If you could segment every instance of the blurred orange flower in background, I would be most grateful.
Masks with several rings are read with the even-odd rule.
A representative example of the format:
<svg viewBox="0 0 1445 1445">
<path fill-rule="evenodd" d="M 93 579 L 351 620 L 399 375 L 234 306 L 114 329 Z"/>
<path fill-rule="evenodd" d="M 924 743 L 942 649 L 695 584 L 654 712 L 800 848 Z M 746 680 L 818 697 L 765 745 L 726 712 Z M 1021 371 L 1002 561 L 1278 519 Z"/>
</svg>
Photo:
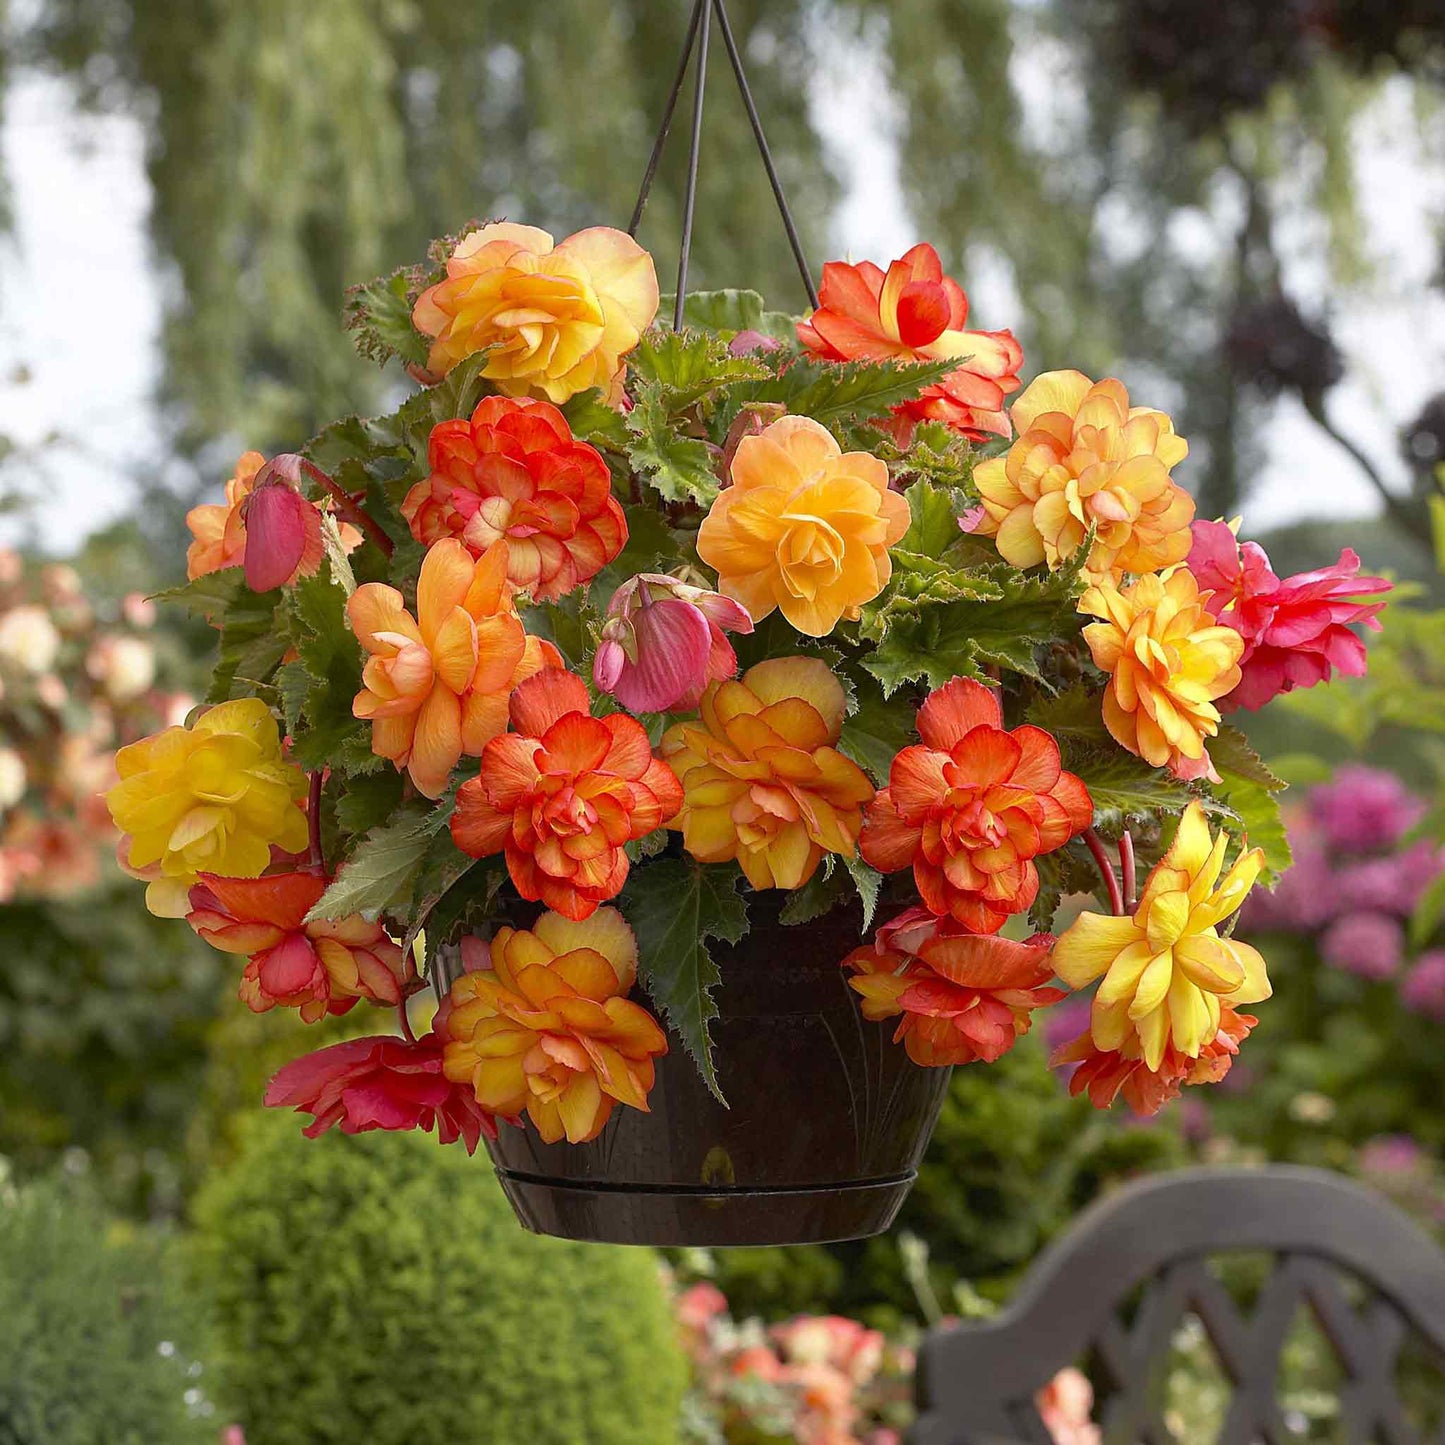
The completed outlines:
<svg viewBox="0 0 1445 1445">
<path fill-rule="evenodd" d="M 563 414 L 547 402 L 493 396 L 482 399 L 470 418 L 445 421 L 432 430 L 428 447 L 431 474 L 408 492 L 401 509 L 416 539 L 428 546 L 447 536 L 457 536 L 476 557 L 502 538 L 508 542 L 508 581 L 540 600 L 555 600 L 591 578 L 620 552 L 629 534 L 621 506 L 613 496 L 611 472 L 598 450 L 574 438 Z"/>
<path fill-rule="evenodd" d="M 800 342 L 812 353 L 833 361 L 934 361 L 958 358 L 961 365 L 915 399 L 892 409 L 896 417 L 942 422 L 974 440 L 983 441 L 990 434 L 1011 436 L 1011 425 L 1003 410 L 1005 397 L 1018 387 L 1023 351 L 1010 331 L 981 332 L 965 330 L 969 304 L 962 287 L 944 274 L 938 253 L 931 245 L 918 244 L 884 271 L 869 261 L 855 265 L 831 261 L 824 266 L 817 310 L 796 328 Z"/>
<path fill-rule="evenodd" d="M 509 395 L 539 394 L 558 404 L 589 388 L 602 388 L 614 402 L 620 398 L 622 357 L 635 346 L 657 311 L 659 295 L 654 265 L 648 253 L 625 233 L 608 227 L 593 227 L 574 234 L 555 246 L 551 235 L 534 227 L 502 222 L 487 225 L 461 239 L 447 262 L 445 279 L 423 291 L 414 308 L 413 321 L 420 332 L 434 339 L 427 367 L 442 376 L 463 359 L 486 348 L 489 352 L 482 374 Z"/>
<path fill-rule="evenodd" d="M 560 658 L 551 644 L 528 636 L 514 613 L 506 580 L 507 544 L 497 544 L 476 561 L 461 542 L 448 537 L 431 548 L 422 563 L 417 594 L 417 620 L 406 609 L 400 591 L 380 583 L 361 585 L 348 601 L 347 612 L 360 643 L 369 656 L 353 706 L 354 716 L 373 720 L 373 751 L 408 772 L 415 786 L 428 797 L 439 797 L 462 755 L 479 755 L 487 742 L 506 729 L 508 695 L 517 683 Z"/>
<path fill-rule="evenodd" d="M 1095 664 L 1111 677 L 1101 707 L 1109 733 L 1124 747 L 1155 767 L 1166 767 L 1184 780 L 1215 776 L 1204 741 L 1218 733 L 1221 717 L 1217 702 L 1239 685 L 1244 641 L 1235 629 L 1214 622 L 1192 574 L 1181 566 L 1162 578 L 1149 574 L 1122 591 L 1108 581 L 1087 589 L 1078 605 L 1081 612 L 1103 619 L 1082 629 Z"/>
<path fill-rule="evenodd" d="M 504 851 L 510 877 L 520 894 L 572 919 L 584 919 L 621 889 L 630 869 L 624 846 L 670 821 L 683 797 L 673 770 L 654 756 L 645 728 L 622 712 L 594 719 L 587 687 L 579 677 L 558 668 L 547 668 L 515 689 L 510 704 L 511 733 L 493 738 L 483 749 L 479 776 L 462 783 L 450 824 L 456 846 L 475 858 Z"/>
<path fill-rule="evenodd" d="M 1094 383 L 1078 371 L 1056 371 L 1035 378 L 1009 410 L 1019 435 L 1005 455 L 979 462 L 973 475 L 985 512 L 972 530 L 995 539 L 1000 555 L 1014 567 L 1027 568 L 1044 562 L 1053 570 L 1075 554 L 1092 526 L 1097 529 L 1084 571 L 1093 580 L 1130 573 L 1145 574 L 1183 561 L 1190 551 L 1194 501 L 1171 479 L 1169 470 L 1187 455 L 1188 448 L 1165 413 L 1131 405 L 1124 385 L 1112 379 Z"/>
<path fill-rule="evenodd" d="M 902 538 L 910 523 L 909 505 L 902 495 L 890 490 L 887 464 L 867 452 L 844 452 L 829 431 L 811 418 L 787 415 L 739 443 L 731 465 L 731 485 L 718 494 L 698 533 L 697 548 L 700 558 L 719 573 L 719 592 L 740 602 L 757 623 L 778 607 L 791 625 L 810 636 L 826 636 L 841 618 L 856 619 L 862 604 L 879 595 L 892 573 L 888 548 Z"/>
<path fill-rule="evenodd" d="M 548 912 L 529 931 L 500 927 L 489 943 L 470 938 L 462 942 L 467 972 L 454 982 L 437 1020 L 437 1033 L 445 1039 L 444 1068 L 448 1080 L 470 1086 L 486 1111 L 515 1118 L 525 1111 L 545 1141 L 579 1143 L 597 1137 L 618 1102 L 644 1111 L 654 1080 L 654 1057 L 667 1052 L 666 1036 L 650 1012 L 625 998 L 636 977 L 637 947 L 631 930 L 616 910 L 603 907 L 581 922 Z"/>
<path fill-rule="evenodd" d="M 681 778 L 683 803 L 674 826 L 681 827 L 686 851 L 703 863 L 737 860 L 754 888 L 798 888 L 811 877 L 825 852 L 851 857 L 855 854 L 862 804 L 873 796 L 873 787 L 862 770 L 836 750 L 847 701 L 841 684 L 822 660 L 787 656 L 758 663 L 737 680 L 710 684 L 701 697 L 699 721 L 675 724 L 664 734 L 659 750 Z"/>
</svg>

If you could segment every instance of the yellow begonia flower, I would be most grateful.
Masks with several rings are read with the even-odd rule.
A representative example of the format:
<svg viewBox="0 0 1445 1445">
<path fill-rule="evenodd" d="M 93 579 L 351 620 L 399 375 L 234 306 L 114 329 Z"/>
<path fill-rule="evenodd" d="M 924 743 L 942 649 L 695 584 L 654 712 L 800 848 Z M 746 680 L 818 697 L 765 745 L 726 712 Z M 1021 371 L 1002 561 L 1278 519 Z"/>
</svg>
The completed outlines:
<svg viewBox="0 0 1445 1445">
<path fill-rule="evenodd" d="M 756 624 L 777 608 L 797 631 L 813 636 L 826 636 L 841 618 L 857 619 L 862 604 L 879 595 L 892 573 L 888 548 L 902 538 L 911 522 L 908 502 L 890 489 L 887 464 L 867 452 L 844 452 L 826 428 L 810 418 L 789 415 L 739 442 L 731 467 L 731 484 L 717 496 L 696 540 L 699 557 L 719 574 L 719 592 L 743 604 Z"/>
<path fill-rule="evenodd" d="M 1263 957 L 1250 944 L 1220 936 L 1217 926 L 1239 909 L 1264 864 L 1261 849 L 1250 850 L 1220 879 L 1227 843 L 1225 835 L 1211 836 L 1202 804 L 1195 800 L 1185 811 L 1173 843 L 1150 875 L 1133 916 L 1108 916 L 1085 911 L 1057 941 L 1053 960 L 1056 974 L 1074 990 L 1103 978 L 1092 1004 L 1091 1033 L 1098 1050 L 1120 1051 L 1136 1042 L 1148 1069 L 1158 1070 L 1169 1042 L 1185 1056 L 1195 1059 L 1220 1030 L 1221 1002 L 1236 1007 L 1265 1000 L 1272 994 Z"/>
<path fill-rule="evenodd" d="M 1130 405 L 1126 388 L 1113 378 L 1096 383 L 1077 371 L 1056 371 L 1036 377 L 1009 410 L 1018 436 L 1005 455 L 978 463 L 973 476 L 986 513 L 974 531 L 994 538 L 1002 558 L 1021 569 L 1043 562 L 1056 569 L 1079 549 L 1091 526 L 1098 530 L 1084 570 L 1090 580 L 1151 572 L 1183 561 L 1190 550 L 1194 500 L 1170 478 L 1170 470 L 1187 455 L 1188 447 L 1164 412 Z"/>
<path fill-rule="evenodd" d="M 125 836 L 120 860 L 148 880 L 147 907 L 158 916 L 181 917 L 188 911 L 187 891 L 201 871 L 227 878 L 256 878 L 268 867 L 272 845 L 294 854 L 307 847 L 307 818 L 298 803 L 308 791 L 305 773 L 283 759 L 277 725 L 267 706 L 257 698 L 225 702 L 205 712 L 191 728 L 176 726 L 119 750 L 115 763 L 121 781 L 105 795 L 113 820 Z"/>
<path fill-rule="evenodd" d="M 854 857 L 863 805 L 875 792 L 864 772 L 836 749 L 847 702 L 842 685 L 822 660 L 787 657 L 760 662 L 737 680 L 710 684 L 700 702 L 700 720 L 669 727 L 657 751 L 682 781 L 684 805 L 670 826 L 682 828 L 686 851 L 703 863 L 737 860 L 754 888 L 798 888 L 812 876 L 824 852 Z"/>
<path fill-rule="evenodd" d="M 1103 700 L 1103 717 L 1110 733 L 1120 744 L 1155 767 L 1166 767 L 1187 780 L 1214 776 L 1204 740 L 1217 734 L 1221 716 L 1215 702 L 1239 685 L 1243 637 L 1231 627 L 1217 625 L 1201 601 L 1196 580 L 1186 568 L 1176 568 L 1165 577 L 1146 575 L 1122 592 L 1109 581 L 1087 589 L 1078 605 L 1081 612 L 1104 619 L 1082 629 L 1096 665 L 1111 676 Z"/>
<path fill-rule="evenodd" d="M 537 395 L 559 404 L 592 387 L 602 388 L 613 402 L 620 400 L 623 356 L 635 347 L 656 313 L 660 294 L 651 256 L 626 233 L 607 227 L 586 228 L 555 246 L 550 234 L 534 227 L 494 222 L 465 236 L 448 259 L 445 279 L 421 293 L 413 312 L 414 325 L 433 340 L 428 361 L 429 370 L 443 375 L 467 356 L 490 349 L 482 374 L 509 396 Z"/>
</svg>

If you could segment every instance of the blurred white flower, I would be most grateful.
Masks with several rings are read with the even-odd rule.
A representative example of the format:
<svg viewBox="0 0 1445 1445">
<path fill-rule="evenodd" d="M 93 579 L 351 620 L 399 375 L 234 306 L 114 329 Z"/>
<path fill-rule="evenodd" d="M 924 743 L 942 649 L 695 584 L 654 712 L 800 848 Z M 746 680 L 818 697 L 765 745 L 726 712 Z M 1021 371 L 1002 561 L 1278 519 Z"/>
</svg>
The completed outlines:
<svg viewBox="0 0 1445 1445">
<path fill-rule="evenodd" d="M 24 760 L 18 752 L 8 747 L 0 747 L 0 812 L 6 811 L 15 805 L 25 793 L 27 782 L 27 772 Z"/>
<path fill-rule="evenodd" d="M 24 604 L 14 608 L 0 616 L 0 658 L 29 673 L 40 674 L 47 672 L 54 664 L 60 647 L 61 637 L 46 609 L 35 604 Z"/>
<path fill-rule="evenodd" d="M 111 699 L 117 702 L 129 701 L 143 694 L 154 682 L 156 670 L 155 654 L 152 644 L 145 639 L 122 636 L 107 636 L 97 639 L 87 658 L 87 672 L 101 684 Z"/>
</svg>

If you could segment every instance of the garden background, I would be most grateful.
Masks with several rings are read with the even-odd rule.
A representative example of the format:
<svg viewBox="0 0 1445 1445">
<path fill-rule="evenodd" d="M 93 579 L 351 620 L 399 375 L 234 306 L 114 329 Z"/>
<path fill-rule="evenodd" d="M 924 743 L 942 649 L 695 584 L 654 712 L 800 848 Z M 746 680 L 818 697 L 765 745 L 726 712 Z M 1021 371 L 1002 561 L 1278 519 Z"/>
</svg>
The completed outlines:
<svg viewBox="0 0 1445 1445">
<path fill-rule="evenodd" d="M 719 1326 L 716 1297 L 692 1288 L 676 1325 L 647 1255 L 528 1241 L 510 1223 L 481 1162 L 390 1135 L 300 1148 L 295 1120 L 257 1119 L 264 1078 L 294 1049 L 293 1022 L 245 1012 L 227 959 L 144 911 L 94 802 L 112 748 L 186 710 L 207 662 L 208 632 L 143 600 L 183 577 L 186 507 L 216 498 L 240 451 L 294 449 L 329 418 L 391 402 L 336 323 L 345 287 L 399 265 L 471 218 L 510 216 L 554 230 L 626 221 L 687 18 L 682 0 L 549 0 L 545 6 L 430 0 L 0 0 L 0 989 L 0 1151 L 9 1165 L 0 1232 L 0 1337 L 24 1382 L 0 1381 L 0 1415 L 22 1440 L 210 1439 L 236 1419 L 252 1441 L 451 1439 L 622 1440 L 644 1418 L 657 1439 L 807 1438 L 791 1380 L 727 1372 L 718 1359 L 765 1346 L 786 1370 L 842 1346 Z M 671 1259 L 676 1288 L 718 1286 L 737 1321 L 839 1313 L 891 1333 L 890 1353 L 844 1369 L 855 1436 L 904 1423 L 909 1329 L 1001 1299 L 1041 1245 L 1102 1190 L 1133 1174 L 1194 1160 L 1297 1159 L 1360 1174 L 1445 1231 L 1445 950 L 1445 584 L 1441 578 L 1445 363 L 1445 23 L 1431 0 L 1382 6 L 1363 0 L 732 0 L 753 86 L 809 257 L 887 260 L 928 239 L 969 291 L 973 326 L 1016 330 L 1030 375 L 1063 364 L 1124 379 L 1135 397 L 1172 413 L 1192 452 L 1180 474 L 1207 518 L 1248 512 L 1280 575 L 1331 561 L 1343 545 L 1402 583 L 1364 680 L 1286 699 L 1250 736 L 1288 781 L 1296 870 L 1241 925 L 1269 955 L 1277 994 L 1229 1084 L 1145 1124 L 1092 1110 L 1043 1069 L 1044 1028 L 990 1069 L 962 1069 L 901 1225 L 867 1244 Z M 726 82 L 709 91 L 692 284 L 753 287 L 790 311 L 804 304 L 742 108 Z M 667 265 L 679 228 L 683 147 L 665 157 L 640 239 Z M 1174 1409 L 1209 1419 L 1219 1372 L 1184 1338 Z M 80 1339 L 98 1360 L 92 1397 L 57 1415 L 44 1393 Z M 1302 1334 L 1297 1410 L 1329 1439 L 1322 1350 Z M 440 1407 L 432 1371 L 464 1338 L 473 1363 Z M 351 1202 L 353 1226 L 336 1238 L 308 1202 L 324 1189 Z M 552 1311 L 546 1348 L 524 1307 Z"/>
</svg>

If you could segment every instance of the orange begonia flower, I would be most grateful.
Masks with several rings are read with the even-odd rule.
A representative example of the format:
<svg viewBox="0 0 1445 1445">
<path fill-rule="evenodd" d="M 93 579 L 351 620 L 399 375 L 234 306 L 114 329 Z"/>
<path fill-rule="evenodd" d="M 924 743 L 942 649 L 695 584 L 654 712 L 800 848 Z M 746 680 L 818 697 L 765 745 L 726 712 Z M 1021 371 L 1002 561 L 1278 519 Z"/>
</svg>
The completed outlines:
<svg viewBox="0 0 1445 1445">
<path fill-rule="evenodd" d="M 602 908 L 582 922 L 546 912 L 530 931 L 501 927 L 488 944 L 466 939 L 463 946 L 469 971 L 456 980 L 438 1017 L 438 1032 L 445 1037 L 444 1068 L 447 1079 L 471 1087 L 481 1108 L 506 1117 L 526 1112 L 545 1141 L 584 1142 L 598 1136 L 617 1102 L 647 1112 L 656 1056 L 668 1052 L 666 1036 L 650 1012 L 625 998 L 636 976 L 637 948 L 631 929 L 614 909 Z"/>
<path fill-rule="evenodd" d="M 1222 1005 L 1247 1005 L 1269 998 L 1271 990 L 1263 957 L 1250 944 L 1219 934 L 1219 926 L 1240 908 L 1265 862 L 1259 848 L 1242 854 L 1221 880 L 1228 840 L 1223 831 L 1212 837 L 1201 802 L 1194 800 L 1185 811 L 1174 840 L 1147 880 L 1134 915 L 1110 916 L 1084 911 L 1057 941 L 1053 963 L 1060 979 L 1076 990 L 1102 978 L 1091 1009 L 1091 1034 L 1098 1049 L 1140 1056 L 1149 1070 L 1159 1070 L 1170 1046 L 1192 1061 L 1219 1032 Z"/>
<path fill-rule="evenodd" d="M 1053 570 L 1079 550 L 1091 526 L 1098 529 L 1084 570 L 1091 580 L 1152 572 L 1184 560 L 1190 550 L 1194 500 L 1170 478 L 1170 469 L 1186 456 L 1188 448 L 1165 413 L 1131 405 L 1124 385 L 1113 379 L 1095 383 L 1076 371 L 1046 372 L 1030 384 L 1010 409 L 1019 436 L 1005 455 L 978 463 L 973 474 L 985 511 L 972 530 L 993 537 L 1003 559 L 1022 569 L 1044 562 Z"/>
<path fill-rule="evenodd" d="M 1034 856 L 1054 851 L 1092 823 L 1092 803 L 1081 779 L 1061 769 L 1059 747 L 1049 733 L 1030 725 L 1004 730 L 1000 703 L 992 690 L 974 681 L 956 678 L 931 694 L 919 711 L 917 725 L 922 744 L 903 748 L 892 762 L 889 781 L 865 811 L 860 846 L 865 862 L 887 873 L 912 865 L 919 894 L 931 912 L 948 915 L 979 933 L 995 933 L 1011 915 L 1031 907 L 1040 886 Z"/>
<path fill-rule="evenodd" d="M 682 829 L 686 851 L 703 863 L 737 860 L 754 888 L 798 888 L 812 875 L 825 851 L 851 858 L 855 854 L 861 805 L 873 796 L 873 787 L 862 770 L 836 750 L 845 711 L 844 688 L 821 659 L 785 657 L 758 663 L 737 680 L 710 684 L 701 698 L 699 721 L 674 724 L 664 735 L 659 750 L 682 779 L 683 804 L 675 825 Z"/>
<path fill-rule="evenodd" d="M 842 961 L 855 975 L 849 985 L 863 998 L 863 1016 L 875 1021 L 901 1016 L 893 1041 L 904 1043 L 910 1059 L 928 1068 L 998 1060 L 1030 1028 L 1032 1011 L 1063 999 L 1064 990 L 1046 987 L 1055 972 L 1049 958 L 1053 938 L 1043 933 L 1023 943 L 967 931 L 951 919 L 941 919 L 922 908 L 913 908 L 878 930 L 874 944 L 862 946 Z"/>
<path fill-rule="evenodd" d="M 682 801 L 682 791 L 670 766 L 654 758 L 645 728 L 624 713 L 592 718 L 588 691 L 580 677 L 549 667 L 515 689 L 509 707 L 514 732 L 493 738 L 483 749 L 479 776 L 462 784 L 450 825 L 457 847 L 476 858 L 504 851 L 511 879 L 524 899 L 542 902 L 570 919 L 583 920 L 621 890 L 630 866 L 624 846 L 667 823 Z"/>
<path fill-rule="evenodd" d="M 621 551 L 628 534 L 623 510 L 611 493 L 612 475 L 596 448 L 573 438 L 564 415 L 548 402 L 492 396 L 482 399 L 470 418 L 444 421 L 431 431 L 429 445 L 430 477 L 411 488 L 401 506 L 415 539 L 429 546 L 448 535 L 458 537 L 476 557 L 501 538 L 508 541 L 508 579 L 538 600 L 555 600 L 590 579 Z"/>
<path fill-rule="evenodd" d="M 990 433 L 1008 437 L 1012 430 L 1003 409 L 1005 397 L 1018 388 L 1022 351 L 1011 331 L 981 332 L 965 330 L 969 305 L 962 287 L 945 275 L 935 248 L 919 243 L 890 265 L 886 273 L 868 261 L 857 265 L 834 262 L 825 263 L 817 310 L 796 328 L 799 340 L 810 352 L 830 360 L 919 362 L 958 359 L 961 365 L 915 399 L 893 408 L 894 414 L 916 421 L 941 421 L 974 440 L 985 440 Z"/>
<path fill-rule="evenodd" d="M 558 404 L 594 386 L 620 400 L 622 357 L 634 347 L 656 314 L 660 292 L 650 254 L 624 233 L 604 226 L 582 230 L 555 246 L 551 236 L 538 228 L 495 222 L 464 236 L 447 262 L 445 279 L 421 293 L 412 315 L 419 331 L 434 339 L 428 361 L 429 370 L 442 376 L 464 358 L 487 348 L 488 355 L 482 374 L 508 395 L 539 394 Z"/>
<path fill-rule="evenodd" d="M 416 621 L 406 609 L 400 592 L 376 582 L 359 587 L 346 604 L 352 626 L 368 656 L 353 715 L 373 721 L 372 751 L 407 771 L 416 787 L 428 797 L 439 797 L 462 755 L 475 756 L 506 727 L 507 698 L 516 683 L 561 659 L 552 645 L 528 636 L 513 611 L 506 580 L 506 543 L 497 544 L 476 561 L 461 542 L 448 538 L 431 547 L 423 560 L 418 584 Z"/>
<path fill-rule="evenodd" d="M 328 1014 L 345 1014 L 360 998 L 388 1006 L 400 1002 L 405 972 L 402 951 L 378 922 L 369 922 L 358 915 L 342 920 L 305 921 L 308 912 L 326 890 L 328 879 L 314 872 L 291 872 L 244 880 L 202 873 L 190 892 L 188 922 L 200 937 L 222 952 L 249 956 L 238 995 L 253 1012 L 261 1013 L 278 1005 L 298 1008 L 303 1021 L 312 1022 Z"/>
<path fill-rule="evenodd" d="M 187 551 L 187 577 L 191 580 L 218 570 L 245 565 L 247 536 L 244 514 L 257 475 L 267 461 L 261 453 L 248 450 L 238 461 L 235 474 L 225 483 L 225 503 L 197 505 L 187 513 L 186 522 L 194 538 Z M 320 504 L 313 504 L 302 516 L 314 524 L 306 527 L 303 550 L 290 578 L 311 575 L 319 567 L 324 551 L 320 525 Z M 339 532 L 347 552 L 360 545 L 362 538 L 359 531 L 349 523 L 341 523 Z"/>
<path fill-rule="evenodd" d="M 1239 685 L 1244 641 L 1235 629 L 1214 622 L 1192 574 L 1181 566 L 1162 578 L 1149 574 L 1122 591 L 1107 581 L 1087 589 L 1079 603 L 1079 611 L 1103 619 L 1082 629 L 1096 665 L 1111 677 L 1103 699 L 1103 717 L 1110 734 L 1123 746 L 1155 767 L 1167 767 L 1183 780 L 1215 776 L 1204 740 L 1217 734 L 1221 717 L 1216 702 Z"/>
<path fill-rule="evenodd" d="M 1168 1044 L 1157 1068 L 1151 1069 L 1143 1058 L 1138 1036 L 1130 1036 L 1118 1050 L 1100 1049 L 1089 1031 L 1053 1052 L 1051 1066 L 1077 1065 L 1069 1081 L 1070 1094 L 1076 1096 L 1086 1091 L 1095 1108 L 1108 1108 L 1120 1094 L 1136 1115 L 1152 1116 L 1186 1086 L 1216 1083 L 1228 1073 L 1241 1044 L 1258 1022 L 1255 1016 L 1238 1013 L 1228 1002 L 1221 1003 L 1219 1024 L 1215 1035 L 1201 1046 L 1198 1056 L 1192 1058 Z"/>
<path fill-rule="evenodd" d="M 717 495 L 696 539 L 699 557 L 718 572 L 720 592 L 742 603 L 756 623 L 779 607 L 791 625 L 810 636 L 826 636 L 841 618 L 857 619 L 862 604 L 879 595 L 892 573 L 888 550 L 908 529 L 911 517 L 906 499 L 890 490 L 886 463 L 866 452 L 843 452 L 831 433 L 811 418 L 788 415 L 740 441 L 731 465 L 731 485 Z"/>
</svg>

